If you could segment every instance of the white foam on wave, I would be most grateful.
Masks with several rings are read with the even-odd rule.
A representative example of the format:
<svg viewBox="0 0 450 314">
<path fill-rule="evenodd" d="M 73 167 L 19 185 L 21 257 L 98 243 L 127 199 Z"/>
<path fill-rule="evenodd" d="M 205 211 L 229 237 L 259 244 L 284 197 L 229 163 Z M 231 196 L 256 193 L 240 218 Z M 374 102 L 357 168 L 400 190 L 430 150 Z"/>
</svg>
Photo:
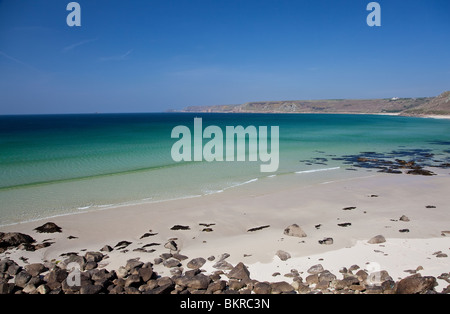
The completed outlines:
<svg viewBox="0 0 450 314">
<path fill-rule="evenodd" d="M 337 170 L 341 168 L 339 167 L 335 167 L 331 168 L 326 168 L 310 170 L 298 171 L 294 173 L 298 174 L 312 173 L 319 172 L 328 171 Z"/>
</svg>

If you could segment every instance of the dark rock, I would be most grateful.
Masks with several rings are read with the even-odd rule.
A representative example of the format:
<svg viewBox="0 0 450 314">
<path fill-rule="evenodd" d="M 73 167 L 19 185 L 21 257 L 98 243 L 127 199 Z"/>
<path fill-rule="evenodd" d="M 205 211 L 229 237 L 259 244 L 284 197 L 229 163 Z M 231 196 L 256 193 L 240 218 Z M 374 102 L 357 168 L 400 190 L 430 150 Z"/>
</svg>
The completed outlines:
<svg viewBox="0 0 450 314">
<path fill-rule="evenodd" d="M 164 260 L 171 258 L 173 255 L 170 253 L 164 253 L 159 256 Z"/>
<path fill-rule="evenodd" d="M 111 246 L 107 245 L 104 246 L 104 247 L 99 250 L 102 252 L 109 252 L 113 251 L 113 248 Z"/>
<path fill-rule="evenodd" d="M 140 291 L 135 287 L 129 286 L 131 287 L 124 287 L 124 293 L 127 294 L 140 294 Z"/>
<path fill-rule="evenodd" d="M 81 270 L 83 270 L 85 266 L 86 262 L 86 260 L 84 257 L 76 255 L 70 255 L 69 257 L 62 262 L 60 267 L 63 268 L 67 268 L 69 265 L 74 263 L 78 265 L 78 269 Z"/>
<path fill-rule="evenodd" d="M 317 274 L 313 274 L 308 276 L 305 278 L 306 283 L 309 285 L 318 284 L 319 282 L 319 275 Z"/>
<path fill-rule="evenodd" d="M 341 280 L 336 280 L 332 282 L 332 287 L 333 287 L 337 290 L 348 289 L 353 285 L 358 285 L 359 283 L 359 281 L 357 277 L 353 276 L 348 276 L 346 277 L 345 277 Z"/>
<path fill-rule="evenodd" d="M 137 287 L 141 285 L 141 277 L 138 275 L 131 275 L 125 280 L 125 284 L 124 287 L 131 287 L 129 286 Z"/>
<path fill-rule="evenodd" d="M 188 262 L 187 267 L 191 269 L 198 269 L 202 267 L 206 262 L 207 261 L 203 258 L 199 257 L 200 258 L 195 258 Z"/>
<path fill-rule="evenodd" d="M 8 266 L 7 273 L 8 274 L 12 276 L 16 275 L 16 274 L 23 268 L 21 267 L 17 264 L 14 262 L 12 263 Z"/>
<path fill-rule="evenodd" d="M 271 294 L 272 290 L 272 288 L 270 284 L 265 282 L 259 282 L 254 285 L 253 292 L 256 294 Z"/>
<path fill-rule="evenodd" d="M 175 285 L 173 283 L 171 284 L 167 284 L 163 286 L 160 286 L 148 291 L 144 292 L 146 294 L 170 294 L 170 292 L 174 289 Z"/>
<path fill-rule="evenodd" d="M 399 232 L 402 233 L 408 233 L 411 231 L 408 229 L 400 229 Z"/>
<path fill-rule="evenodd" d="M 190 227 L 188 226 L 179 225 L 175 225 L 169 230 L 190 230 Z"/>
<path fill-rule="evenodd" d="M 284 229 L 284 234 L 289 236 L 300 237 L 305 237 L 307 236 L 305 232 L 296 224 L 293 224 Z"/>
<path fill-rule="evenodd" d="M 33 247 L 31 250 L 29 249 L 26 250 L 31 251 L 37 250 L 48 247 L 53 244 L 55 243 L 53 242 L 46 242 L 42 243 L 39 243 L 33 246 Z"/>
<path fill-rule="evenodd" d="M 29 264 L 25 266 L 25 270 L 32 276 L 37 276 L 43 272 L 44 272 L 49 269 L 42 264 L 40 263 L 35 263 L 33 264 Z"/>
<path fill-rule="evenodd" d="M 49 283 L 53 283 L 56 282 L 60 283 L 64 281 L 67 277 L 68 276 L 68 272 L 67 271 L 60 268 L 57 268 L 50 270 L 46 277 L 46 281 Z"/>
<path fill-rule="evenodd" d="M 152 278 L 153 274 L 153 269 L 151 267 L 147 267 L 145 268 L 140 268 L 138 272 L 143 282 L 147 282 Z"/>
<path fill-rule="evenodd" d="M 0 281 L 0 294 L 12 294 L 12 293 L 14 290 L 14 284 L 12 283 L 1 283 Z"/>
<path fill-rule="evenodd" d="M 79 289 L 80 294 L 96 294 L 100 293 L 103 289 L 103 287 L 99 285 L 87 284 L 89 285 L 85 285 L 81 286 L 80 291 Z"/>
<path fill-rule="evenodd" d="M 22 233 L 16 232 L 11 232 L 9 233 L 0 233 L 0 248 L 8 249 L 9 248 L 17 247 L 21 244 L 31 244 L 35 242 L 35 240 L 30 236 Z"/>
<path fill-rule="evenodd" d="M 314 265 L 310 267 L 307 271 L 309 274 L 318 274 L 324 271 L 324 269 L 322 265 L 320 264 L 316 264 L 318 265 Z"/>
<path fill-rule="evenodd" d="M 218 280 L 209 284 L 208 289 L 207 287 L 207 292 L 209 293 L 213 293 L 215 292 L 224 290 L 226 287 L 226 281 L 222 280 Z"/>
<path fill-rule="evenodd" d="M 115 271 L 108 272 L 106 269 L 100 269 L 92 273 L 91 278 L 91 280 L 96 281 L 103 282 L 109 280 L 113 280 L 116 278 L 116 274 Z"/>
<path fill-rule="evenodd" d="M 102 253 L 98 252 L 87 252 L 84 256 L 87 262 L 94 262 L 98 263 L 99 262 L 103 259 L 104 255 Z"/>
<path fill-rule="evenodd" d="M 325 245 L 332 245 L 334 241 L 333 238 L 329 237 L 325 238 L 322 240 L 317 241 L 320 243 L 318 244 Z"/>
<path fill-rule="evenodd" d="M 52 222 L 47 222 L 47 223 L 34 229 L 36 231 L 39 233 L 54 233 L 56 232 L 61 233 L 62 231 L 62 229 L 54 223 Z"/>
<path fill-rule="evenodd" d="M 32 277 L 29 273 L 25 271 L 20 271 L 15 277 L 15 282 L 14 280 L 15 285 L 21 288 L 23 288 L 26 286 L 28 282 L 31 278 Z"/>
<path fill-rule="evenodd" d="M 187 281 L 187 287 L 198 290 L 201 289 L 207 289 L 209 285 L 210 281 L 210 278 L 200 273 L 191 278 Z"/>
<path fill-rule="evenodd" d="M 415 175 L 432 176 L 437 175 L 431 171 L 423 169 L 413 169 L 415 170 L 411 170 L 407 171 L 407 174 Z"/>
<path fill-rule="evenodd" d="M 98 265 L 97 263 L 93 261 L 89 261 L 88 263 L 87 261 L 84 267 L 84 271 L 85 269 L 86 271 L 96 269 Z"/>
<path fill-rule="evenodd" d="M 175 241 L 171 240 L 172 241 L 168 241 L 164 246 L 166 248 L 172 251 L 177 251 L 178 249 L 178 247 Z"/>
<path fill-rule="evenodd" d="M 139 238 L 141 239 L 152 236 L 159 234 L 157 233 L 146 233 Z"/>
<path fill-rule="evenodd" d="M 228 273 L 228 277 L 234 279 L 236 279 L 246 281 L 250 280 L 250 273 L 247 267 L 241 262 L 240 262 Z"/>
<path fill-rule="evenodd" d="M 277 256 L 279 257 L 281 261 L 285 261 L 289 259 L 290 257 L 291 259 L 291 255 L 287 252 L 280 250 L 279 249 L 276 253 L 276 257 Z"/>
<path fill-rule="evenodd" d="M 232 280 L 229 280 L 228 285 L 230 290 L 234 290 L 237 291 L 245 287 L 245 283 L 243 281 L 234 279 L 230 279 Z"/>
<path fill-rule="evenodd" d="M 228 262 L 224 260 L 223 260 L 215 263 L 212 267 L 217 269 L 224 270 L 229 270 L 233 269 L 233 265 Z"/>
<path fill-rule="evenodd" d="M 188 259 L 188 257 L 184 255 L 176 253 L 174 255 L 173 253 L 173 258 L 178 259 L 176 260 L 182 261 Z"/>
<path fill-rule="evenodd" d="M 341 223 L 337 225 L 341 227 L 346 227 L 351 226 L 351 223 Z"/>
<path fill-rule="evenodd" d="M 271 289 L 272 289 L 271 293 L 274 294 L 290 293 L 295 291 L 294 287 L 288 283 L 284 281 L 280 282 L 271 283 Z"/>
<path fill-rule="evenodd" d="M 181 265 L 179 260 L 172 258 L 168 258 L 170 259 L 165 260 L 163 263 L 164 266 L 169 268 L 178 267 Z"/>
<path fill-rule="evenodd" d="M 271 226 L 269 225 L 263 225 L 265 226 L 261 226 L 248 229 L 247 232 L 253 232 L 258 231 L 263 229 L 268 228 Z"/>
<path fill-rule="evenodd" d="M 353 210 L 357 208 L 358 207 L 347 207 L 343 208 L 343 210 L 348 211 L 349 210 Z"/>
<path fill-rule="evenodd" d="M 113 247 L 119 250 L 123 249 L 130 245 L 133 242 L 125 241 L 121 241 L 119 242 Z"/>
<path fill-rule="evenodd" d="M 131 272 L 135 269 L 137 269 L 141 268 L 144 264 L 144 263 L 136 259 L 131 259 L 127 261 L 125 268 L 127 271 Z"/>
<path fill-rule="evenodd" d="M 324 271 L 320 273 L 319 274 L 319 282 L 325 281 L 323 282 L 328 282 L 328 283 L 336 279 L 336 276 L 329 271 L 327 270 Z"/>
<path fill-rule="evenodd" d="M 431 290 L 435 287 L 436 283 L 436 278 L 430 276 L 422 277 L 419 273 L 414 275 L 410 276 L 403 279 L 398 282 L 396 290 L 397 294 L 415 294 L 424 293 L 429 290 Z"/>
</svg>

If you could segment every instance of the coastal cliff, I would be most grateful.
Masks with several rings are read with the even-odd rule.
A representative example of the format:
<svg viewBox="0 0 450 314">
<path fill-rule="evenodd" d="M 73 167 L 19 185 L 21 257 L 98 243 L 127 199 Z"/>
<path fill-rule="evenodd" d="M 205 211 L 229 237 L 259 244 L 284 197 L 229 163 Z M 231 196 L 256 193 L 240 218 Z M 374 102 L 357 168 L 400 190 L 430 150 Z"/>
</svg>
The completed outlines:
<svg viewBox="0 0 450 314">
<path fill-rule="evenodd" d="M 450 91 L 447 91 L 436 97 L 406 98 L 399 98 L 395 97 L 387 99 L 339 99 L 317 100 L 268 101 L 253 102 L 237 105 L 194 106 L 190 106 L 183 109 L 182 112 L 207 112 L 230 113 L 320 113 L 379 114 L 395 114 L 411 116 L 440 115 L 450 115 Z"/>
</svg>

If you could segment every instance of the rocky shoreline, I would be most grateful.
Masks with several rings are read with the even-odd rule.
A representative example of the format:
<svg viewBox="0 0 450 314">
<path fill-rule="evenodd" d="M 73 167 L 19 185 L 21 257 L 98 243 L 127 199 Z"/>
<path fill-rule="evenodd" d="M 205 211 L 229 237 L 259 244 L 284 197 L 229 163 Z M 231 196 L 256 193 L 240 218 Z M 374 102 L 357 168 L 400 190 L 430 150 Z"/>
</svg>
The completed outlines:
<svg viewBox="0 0 450 314">
<path fill-rule="evenodd" d="M 12 233 L 0 233 L 0 253 L 4 253 L 0 263 L 0 294 L 441 294 L 446 294 L 450 292 L 450 273 L 442 273 L 439 277 L 423 276 L 419 273 L 421 267 L 408 271 L 411 275 L 395 282 L 386 270 L 370 271 L 368 265 L 348 265 L 340 269 L 338 274 L 334 274 L 319 264 L 302 270 L 294 269 L 284 275 L 285 280 L 271 282 L 254 280 L 247 266 L 241 262 L 233 265 L 227 261 L 229 254 L 225 253 L 219 256 L 190 258 L 180 253 L 175 239 L 170 239 L 163 247 L 168 251 L 151 261 L 143 261 L 138 258 L 130 259 L 124 265 L 109 271 L 103 267 L 105 261 L 110 258 L 107 253 L 119 249 L 123 250 L 131 243 L 123 241 L 112 248 L 106 244 L 100 251 L 78 252 L 71 252 L 61 255 L 61 260 L 44 261 L 40 263 L 28 263 L 27 258 L 21 258 L 23 266 L 6 256 L 10 250 L 38 251 L 51 244 L 47 240 L 40 244 L 34 244 L 35 240 L 29 235 L 11 232 Z M 301 237 L 306 236 L 299 226 L 294 224 L 285 229 L 285 235 Z M 52 233 L 62 231 L 56 224 L 48 223 L 38 228 L 38 232 Z M 215 272 L 207 273 L 202 268 L 206 261 L 214 261 Z M 170 276 L 160 276 L 156 270 L 159 266 L 170 270 Z M 449 284 L 440 291 L 436 291 L 437 279 L 443 280 Z M 381 243 L 385 239 L 381 236 L 376 236 L 368 243 Z M 277 255 L 281 259 L 290 257 L 288 252 L 278 251 Z M 283 275 L 276 272 L 271 276 L 276 277 Z"/>
</svg>

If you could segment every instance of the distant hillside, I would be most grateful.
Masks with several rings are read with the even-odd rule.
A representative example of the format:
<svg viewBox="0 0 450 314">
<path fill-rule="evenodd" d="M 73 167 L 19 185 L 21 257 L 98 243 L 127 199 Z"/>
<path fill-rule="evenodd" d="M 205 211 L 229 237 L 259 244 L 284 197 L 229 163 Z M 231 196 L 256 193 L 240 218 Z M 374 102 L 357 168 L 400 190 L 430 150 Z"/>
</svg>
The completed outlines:
<svg viewBox="0 0 450 314">
<path fill-rule="evenodd" d="M 450 91 L 446 91 L 440 95 L 421 105 L 404 111 L 402 114 L 407 115 L 419 115 L 417 116 L 426 115 L 450 115 Z"/>
<path fill-rule="evenodd" d="M 275 101 L 251 102 L 239 105 L 196 106 L 191 106 L 181 110 L 184 112 L 211 112 L 234 113 L 360 113 L 393 113 L 405 115 L 426 115 L 430 114 L 437 115 L 450 115 L 450 92 L 446 92 L 437 97 L 407 98 L 375 99 L 345 99 L 311 100 Z"/>
</svg>

